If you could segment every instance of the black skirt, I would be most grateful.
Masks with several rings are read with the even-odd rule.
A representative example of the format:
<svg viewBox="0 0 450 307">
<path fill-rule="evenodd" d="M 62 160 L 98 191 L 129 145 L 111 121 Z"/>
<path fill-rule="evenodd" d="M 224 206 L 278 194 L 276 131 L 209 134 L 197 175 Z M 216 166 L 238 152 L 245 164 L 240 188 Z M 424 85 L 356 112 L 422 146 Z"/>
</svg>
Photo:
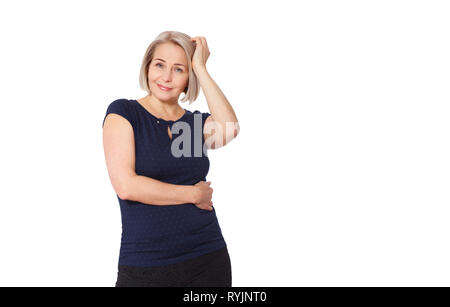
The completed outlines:
<svg viewBox="0 0 450 307">
<path fill-rule="evenodd" d="M 143 267 L 120 265 L 118 267 L 118 274 L 116 287 L 231 287 L 232 282 L 231 263 L 227 248 L 225 247 L 216 251 L 182 262 L 164 266 L 154 267 Z"/>
</svg>

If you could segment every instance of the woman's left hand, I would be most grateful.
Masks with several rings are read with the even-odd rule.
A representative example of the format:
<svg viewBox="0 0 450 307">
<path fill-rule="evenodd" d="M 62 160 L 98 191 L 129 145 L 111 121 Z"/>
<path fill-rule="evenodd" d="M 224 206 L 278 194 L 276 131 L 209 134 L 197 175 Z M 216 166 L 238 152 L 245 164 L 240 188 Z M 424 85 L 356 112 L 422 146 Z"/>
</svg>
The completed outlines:
<svg viewBox="0 0 450 307">
<path fill-rule="evenodd" d="M 199 36 L 191 38 L 192 42 L 196 44 L 195 50 L 192 59 L 192 66 L 194 71 L 198 71 L 200 69 L 206 69 L 206 62 L 210 54 L 210 53 L 205 37 Z"/>
</svg>

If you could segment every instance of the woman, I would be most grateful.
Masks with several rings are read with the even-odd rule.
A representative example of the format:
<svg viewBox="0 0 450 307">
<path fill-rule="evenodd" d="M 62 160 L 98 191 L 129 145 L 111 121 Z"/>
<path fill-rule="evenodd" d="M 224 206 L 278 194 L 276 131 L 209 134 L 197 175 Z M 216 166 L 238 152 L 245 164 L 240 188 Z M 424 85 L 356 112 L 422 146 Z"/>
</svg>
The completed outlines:
<svg viewBox="0 0 450 307">
<path fill-rule="evenodd" d="M 191 37 L 179 32 L 167 31 L 160 34 L 147 48 L 140 70 L 140 86 L 149 94 L 139 99 L 118 99 L 109 104 L 103 123 L 103 143 L 107 167 L 110 179 L 119 201 L 122 221 L 122 234 L 116 287 L 129 286 L 224 286 L 231 287 L 231 264 L 226 244 L 213 206 L 211 181 L 205 182 L 210 165 L 206 150 L 220 148 L 237 136 L 239 129 L 237 118 L 229 102 L 206 70 L 206 62 L 210 53 L 204 37 Z M 178 100 L 181 93 L 186 94 L 181 101 L 190 103 L 197 98 L 201 86 L 204 92 L 210 112 L 188 111 L 179 105 Z"/>
</svg>

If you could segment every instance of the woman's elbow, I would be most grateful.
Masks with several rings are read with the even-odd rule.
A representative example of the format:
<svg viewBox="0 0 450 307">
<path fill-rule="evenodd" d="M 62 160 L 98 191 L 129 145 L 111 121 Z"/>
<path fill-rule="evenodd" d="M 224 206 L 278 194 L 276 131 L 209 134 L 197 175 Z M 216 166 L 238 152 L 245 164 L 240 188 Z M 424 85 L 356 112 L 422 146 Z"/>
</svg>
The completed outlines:
<svg viewBox="0 0 450 307">
<path fill-rule="evenodd" d="M 126 189 L 122 188 L 121 189 L 117 189 L 116 192 L 117 195 L 120 199 L 125 200 L 129 200 L 129 193 L 127 193 Z"/>
<path fill-rule="evenodd" d="M 132 176 L 126 176 L 126 178 L 122 179 L 120 182 L 115 185 L 115 190 L 118 197 L 123 200 L 131 200 L 132 196 L 132 192 L 131 190 L 132 184 L 129 182 L 132 181 Z"/>
<path fill-rule="evenodd" d="M 240 131 L 239 123 L 237 122 L 235 123 L 233 123 L 233 129 L 231 130 L 227 130 L 223 137 L 222 143 L 225 145 L 232 141 L 232 140 L 236 138 Z"/>
</svg>

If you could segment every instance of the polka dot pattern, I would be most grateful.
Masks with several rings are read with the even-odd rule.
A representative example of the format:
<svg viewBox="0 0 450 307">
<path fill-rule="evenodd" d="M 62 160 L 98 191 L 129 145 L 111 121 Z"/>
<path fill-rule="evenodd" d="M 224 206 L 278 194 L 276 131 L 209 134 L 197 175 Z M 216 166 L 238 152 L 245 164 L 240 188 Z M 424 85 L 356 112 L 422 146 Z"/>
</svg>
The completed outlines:
<svg viewBox="0 0 450 307">
<path fill-rule="evenodd" d="M 216 210 L 210 211 L 200 209 L 191 203 L 161 206 L 120 199 L 117 195 L 120 205 L 122 225 L 122 232 L 119 265 L 148 267 L 161 266 L 177 263 L 203 255 L 227 246 L 222 234 L 216 214 Z M 192 112 L 186 109 L 182 117 L 174 121 L 167 121 L 155 116 L 147 110 L 137 100 L 119 99 L 114 101 L 108 106 L 105 118 L 110 113 L 118 114 L 128 120 L 132 126 L 134 131 L 136 159 L 135 170 L 138 175 L 146 176 L 165 182 L 180 185 L 193 185 L 200 181 L 205 181 L 210 166 L 207 150 L 203 151 L 204 142 L 203 133 L 204 122 L 211 113 L 196 111 Z M 175 157 L 171 148 L 174 142 L 178 142 L 180 147 L 186 155 Z M 169 136 L 167 127 L 171 128 L 172 140 Z M 183 142 L 179 142 L 176 138 L 182 138 Z"/>
</svg>

